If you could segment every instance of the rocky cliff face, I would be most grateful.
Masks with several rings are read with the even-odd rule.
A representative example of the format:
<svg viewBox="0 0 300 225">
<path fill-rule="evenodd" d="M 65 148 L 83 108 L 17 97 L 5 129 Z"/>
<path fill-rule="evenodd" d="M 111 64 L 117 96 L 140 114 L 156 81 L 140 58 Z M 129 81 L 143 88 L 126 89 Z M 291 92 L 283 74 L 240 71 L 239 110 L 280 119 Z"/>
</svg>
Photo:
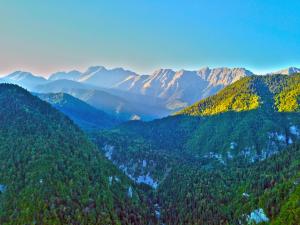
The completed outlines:
<svg viewBox="0 0 300 225">
<path fill-rule="evenodd" d="M 224 87 L 240 79 L 240 78 L 253 75 L 253 73 L 243 68 L 235 68 L 231 69 L 227 68 L 219 68 L 213 69 L 207 68 L 203 68 L 197 71 L 189 71 L 185 70 L 175 71 L 168 69 L 162 69 L 155 71 L 152 75 L 144 76 L 131 76 L 116 85 L 116 88 L 140 94 L 158 97 L 166 99 L 168 109 L 177 109 L 191 104 L 198 100 L 214 94 Z"/>
</svg>

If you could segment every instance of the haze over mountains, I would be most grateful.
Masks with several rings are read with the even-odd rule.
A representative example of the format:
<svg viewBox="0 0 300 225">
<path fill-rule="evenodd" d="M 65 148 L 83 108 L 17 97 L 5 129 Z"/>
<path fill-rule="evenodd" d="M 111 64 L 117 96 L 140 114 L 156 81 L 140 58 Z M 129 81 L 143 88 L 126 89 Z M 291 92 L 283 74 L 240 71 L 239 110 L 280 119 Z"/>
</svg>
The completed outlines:
<svg viewBox="0 0 300 225">
<path fill-rule="evenodd" d="M 288 68 L 274 72 L 270 73 L 272 74 L 276 74 L 291 75 L 297 73 L 299 73 L 300 71 L 300 69 L 295 67 L 290 67 Z"/>
<path fill-rule="evenodd" d="M 211 69 L 207 68 L 204 68 L 198 71 L 191 71 L 181 70 L 177 72 L 169 69 L 162 69 L 155 71 L 152 75 L 136 76 L 131 76 L 116 85 L 117 88 L 144 95 L 155 96 L 166 100 L 168 109 L 177 109 L 191 104 L 198 100 L 211 95 L 226 86 L 243 77 L 253 75 L 253 73 L 245 69 L 241 68 L 230 69 L 226 68 Z"/>
<path fill-rule="evenodd" d="M 65 114 L 83 129 L 86 130 L 94 130 L 107 128 L 111 128 L 116 125 L 121 123 L 123 121 L 117 119 L 113 116 L 111 116 L 78 99 L 68 94 L 62 93 L 52 93 L 48 94 L 36 94 L 39 98 L 49 103 L 57 109 Z"/>
<path fill-rule="evenodd" d="M 94 66 L 89 68 L 84 72 L 74 70 L 67 72 L 59 72 L 52 74 L 47 80 L 42 76 L 37 75 L 27 72 L 17 71 L 1 78 L 0 82 L 4 82 L 17 84 L 31 91 L 39 93 L 55 93 L 64 92 L 82 100 L 96 108 L 124 120 L 140 119 L 145 120 L 149 120 L 166 116 L 209 96 L 213 95 L 225 87 L 244 77 L 253 75 L 252 71 L 242 68 L 217 68 L 211 69 L 207 67 L 196 71 L 163 69 L 156 70 L 152 75 L 140 75 L 134 72 L 120 68 L 108 69 L 102 66 Z M 294 67 L 292 67 L 275 73 L 292 74 L 300 70 Z"/>
</svg>

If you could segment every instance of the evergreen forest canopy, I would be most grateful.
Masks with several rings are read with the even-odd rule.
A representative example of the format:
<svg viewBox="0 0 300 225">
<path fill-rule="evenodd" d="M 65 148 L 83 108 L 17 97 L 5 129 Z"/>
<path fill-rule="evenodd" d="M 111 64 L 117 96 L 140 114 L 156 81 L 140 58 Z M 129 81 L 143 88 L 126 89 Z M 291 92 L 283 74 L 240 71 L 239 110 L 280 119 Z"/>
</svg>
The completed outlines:
<svg viewBox="0 0 300 225">
<path fill-rule="evenodd" d="M 132 182 L 114 166 L 104 158 L 100 151 L 88 140 L 86 136 L 72 121 L 52 107 L 23 89 L 15 85 L 0 84 L 0 163 L 1 167 L 0 174 L 1 191 L 0 196 L 0 218 L 1 224 L 125 224 L 147 224 L 154 218 L 146 207 L 143 196 Z"/>
<path fill-rule="evenodd" d="M 148 176 L 156 182 L 157 186 L 153 186 L 153 182 L 143 181 L 154 188 L 153 193 L 154 197 L 161 208 L 161 221 L 166 224 L 241 224 L 254 223 L 287 224 L 299 224 L 300 207 L 299 186 L 300 172 L 299 150 L 300 126 L 299 107 L 300 75 L 287 76 L 279 75 L 246 77 L 225 88 L 216 95 L 203 100 L 167 118 L 150 122 L 135 121 L 126 123 L 114 129 L 90 134 L 94 139 L 97 145 L 107 153 L 107 146 L 111 146 L 110 159 L 121 169 L 139 183 L 142 177 Z M 146 160 L 147 166 L 143 165 Z"/>
<path fill-rule="evenodd" d="M 42 97 L 54 106 L 42 101 L 16 85 L 0 84 L 0 166 L 0 224 L 181 224 L 206 224 L 210 225 L 227 224 L 285 224 L 296 225 L 300 224 L 300 112 L 299 104 L 300 88 L 300 74 L 290 76 L 277 75 L 245 77 L 225 88 L 217 94 L 207 98 L 168 117 L 149 122 L 137 121 L 130 121 L 114 127 L 119 122 L 64 94 L 47 95 Z M 86 130 L 86 135 L 74 124 L 72 120 Z M 86 116 L 83 112 L 87 109 L 93 113 Z"/>
</svg>

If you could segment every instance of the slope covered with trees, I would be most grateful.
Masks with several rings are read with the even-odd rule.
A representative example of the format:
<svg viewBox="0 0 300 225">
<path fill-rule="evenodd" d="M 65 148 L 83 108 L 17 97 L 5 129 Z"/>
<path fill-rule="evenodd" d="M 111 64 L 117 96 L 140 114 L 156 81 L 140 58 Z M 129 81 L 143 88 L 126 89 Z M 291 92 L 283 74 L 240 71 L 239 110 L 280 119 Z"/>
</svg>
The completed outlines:
<svg viewBox="0 0 300 225">
<path fill-rule="evenodd" d="M 122 122 L 110 114 L 109 115 L 102 111 L 97 109 L 90 105 L 68 94 L 62 93 L 51 93 L 49 94 L 34 94 L 41 99 L 48 102 L 57 109 L 62 112 L 70 118 L 79 126 L 83 129 L 87 130 L 111 128 Z"/>
<path fill-rule="evenodd" d="M 47 103 L 42 101 L 16 85 L 0 84 L 0 91 L 0 202 L 0 224 L 7 224 L 145 224 L 156 220 L 146 207 L 146 201 L 137 187 L 110 162 L 106 160 L 98 149 L 94 146 L 71 120 Z"/>
<path fill-rule="evenodd" d="M 160 207 L 161 221 L 166 224 L 225 224 L 266 223 L 281 224 L 283 220 L 288 224 L 299 224 L 299 181 L 300 161 L 299 157 L 300 121 L 298 106 L 300 75 L 287 76 L 277 75 L 270 76 L 256 76 L 244 78 L 226 88 L 216 95 L 203 100 L 173 116 L 151 122 L 133 121 L 122 125 L 112 130 L 90 134 L 97 145 L 106 152 L 109 148 L 110 159 L 135 181 L 147 184 L 152 187 L 152 199 Z"/>
<path fill-rule="evenodd" d="M 234 111 L 238 112 L 251 110 L 261 108 L 270 109 L 271 104 L 278 112 L 298 112 L 299 110 L 300 80 L 300 75 L 298 74 L 289 76 L 283 75 L 255 76 L 244 78 L 227 87 L 215 95 L 207 98 L 175 114 L 178 115 L 182 114 L 187 115 L 212 115 L 230 111 Z"/>
</svg>

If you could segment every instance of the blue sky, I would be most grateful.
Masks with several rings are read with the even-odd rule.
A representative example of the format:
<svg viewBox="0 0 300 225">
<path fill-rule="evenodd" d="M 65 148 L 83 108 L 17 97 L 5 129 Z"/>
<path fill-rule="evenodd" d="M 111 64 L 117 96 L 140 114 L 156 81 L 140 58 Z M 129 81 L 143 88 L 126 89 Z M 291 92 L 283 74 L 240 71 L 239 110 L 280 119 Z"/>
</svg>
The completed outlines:
<svg viewBox="0 0 300 225">
<path fill-rule="evenodd" d="M 0 75 L 16 69 L 30 70 L 36 73 L 47 74 L 57 70 L 66 70 L 74 68 L 83 69 L 90 65 L 103 65 L 109 67 L 122 66 L 143 73 L 149 73 L 158 68 L 189 69 L 197 69 L 204 66 L 217 67 L 221 66 L 236 67 L 246 67 L 256 72 L 263 72 L 289 66 L 300 66 L 300 1 L 294 0 L 250 0 L 246 1 L 238 0 L 141 0 L 91 0 L 87 1 L 77 0 L 5 0 L 0 3 Z"/>
</svg>

